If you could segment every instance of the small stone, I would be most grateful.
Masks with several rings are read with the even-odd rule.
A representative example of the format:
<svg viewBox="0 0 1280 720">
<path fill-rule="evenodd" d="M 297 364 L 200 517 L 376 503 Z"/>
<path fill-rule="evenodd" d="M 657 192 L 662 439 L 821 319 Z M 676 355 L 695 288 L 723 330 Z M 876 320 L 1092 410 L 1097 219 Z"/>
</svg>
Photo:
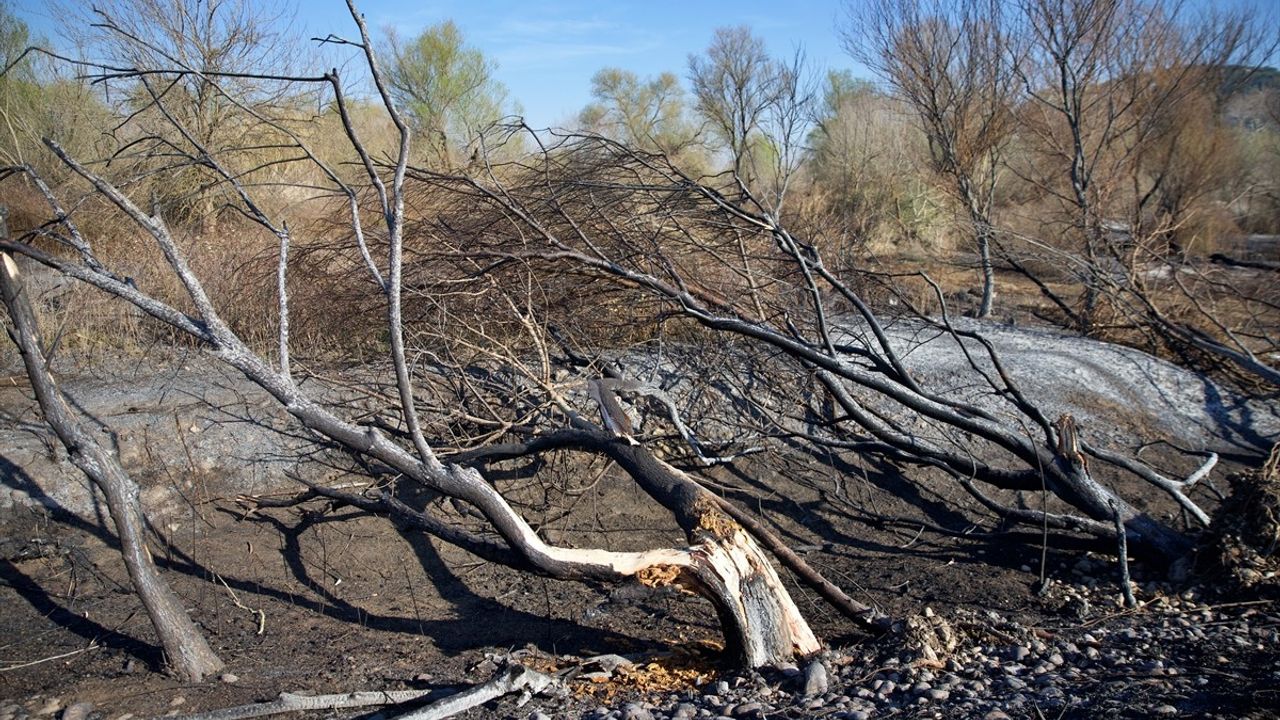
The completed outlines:
<svg viewBox="0 0 1280 720">
<path fill-rule="evenodd" d="M 912 688 L 912 692 L 917 695 L 924 694 L 930 691 L 932 687 L 928 682 L 917 682 Z"/>
<path fill-rule="evenodd" d="M 763 714 L 763 707 L 761 703 L 757 702 L 748 702 L 737 706 L 732 715 L 742 718 L 748 718 L 761 717 Z"/>
<path fill-rule="evenodd" d="M 186 703 L 186 698 L 182 696 L 176 696 L 170 701 L 169 706 L 174 707 L 180 706 Z"/>
<path fill-rule="evenodd" d="M 998 709 L 990 710 L 986 715 L 983 716 L 983 720 L 1011 720 L 1010 716 Z"/>
<path fill-rule="evenodd" d="M 87 702 L 77 702 L 70 705 L 61 713 L 61 720 L 86 720 L 94 708 L 94 704 Z"/>
<path fill-rule="evenodd" d="M 1031 649 L 1024 646 L 1017 646 L 1011 651 L 1011 656 L 1015 661 L 1020 662 L 1027 658 L 1031 653 Z"/>
<path fill-rule="evenodd" d="M 229 684 L 233 684 L 239 682 L 239 677 L 232 673 L 223 673 L 219 678 L 221 682 Z"/>
<path fill-rule="evenodd" d="M 540 711 L 535 711 L 530 714 L 528 720 L 552 720 L 552 718 L 544 713 Z"/>
<path fill-rule="evenodd" d="M 39 716 L 56 714 L 55 713 L 62 709 L 62 702 L 60 698 L 55 697 L 49 699 L 40 709 L 35 712 L 35 715 Z"/>
<path fill-rule="evenodd" d="M 843 715 L 844 720 L 869 720 L 870 715 L 867 711 L 861 710 L 849 711 Z"/>
<path fill-rule="evenodd" d="M 690 703 L 680 703 L 675 708 L 671 715 L 671 720 L 692 720 L 698 713 L 698 708 L 694 705 Z"/>
<path fill-rule="evenodd" d="M 806 667 L 804 674 L 803 695 L 809 697 L 825 694 L 828 690 L 829 684 L 829 680 L 827 671 L 824 665 L 819 661 L 815 660 Z"/>
<path fill-rule="evenodd" d="M 716 695 L 722 696 L 728 693 L 730 689 L 730 686 L 728 682 L 724 680 L 720 680 L 715 684 L 714 689 Z"/>
<path fill-rule="evenodd" d="M 636 703 L 628 703 L 622 708 L 621 720 L 653 720 L 652 714 L 640 704 Z"/>
<path fill-rule="evenodd" d="M 927 695 L 931 700 L 940 702 L 948 699 L 950 695 L 949 691 L 942 689 L 932 689 L 927 692 Z"/>
<path fill-rule="evenodd" d="M 1179 712 L 1175 706 L 1166 704 L 1167 705 L 1162 705 L 1156 708 L 1155 712 L 1160 715 L 1177 715 Z"/>
<path fill-rule="evenodd" d="M 588 659 L 585 664 L 599 667 L 603 671 L 607 673 L 613 673 L 618 667 L 631 666 L 634 664 L 631 660 L 616 654 L 606 654 L 593 657 Z"/>
</svg>

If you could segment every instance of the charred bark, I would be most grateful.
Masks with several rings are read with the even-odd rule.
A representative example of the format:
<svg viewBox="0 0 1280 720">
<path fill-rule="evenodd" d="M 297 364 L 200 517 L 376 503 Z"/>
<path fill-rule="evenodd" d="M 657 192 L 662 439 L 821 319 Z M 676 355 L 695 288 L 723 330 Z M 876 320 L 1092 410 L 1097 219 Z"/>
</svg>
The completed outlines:
<svg viewBox="0 0 1280 720">
<path fill-rule="evenodd" d="M 48 361 L 40 347 L 37 320 L 25 291 L 17 265 L 8 253 L 0 253 L 3 269 L 0 273 L 0 292 L 12 323 L 8 333 L 19 349 L 32 387 L 46 421 L 66 449 L 71 460 L 104 495 L 115 526 L 122 557 L 133 585 L 149 616 L 173 672 L 190 681 L 198 682 L 222 669 L 223 665 L 156 567 L 146 546 L 144 518 L 137 483 L 128 475 L 114 455 L 100 444 L 79 423 L 48 368 Z"/>
</svg>

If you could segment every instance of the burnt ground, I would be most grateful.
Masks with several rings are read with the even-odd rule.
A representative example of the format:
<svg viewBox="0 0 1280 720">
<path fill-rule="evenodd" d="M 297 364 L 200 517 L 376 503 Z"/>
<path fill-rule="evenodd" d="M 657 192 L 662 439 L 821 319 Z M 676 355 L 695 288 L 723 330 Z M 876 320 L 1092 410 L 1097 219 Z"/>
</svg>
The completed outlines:
<svg viewBox="0 0 1280 720">
<path fill-rule="evenodd" d="M 898 657 L 899 643 L 862 636 L 807 591 L 788 583 L 819 635 L 833 648 L 831 701 L 802 704 L 785 676 L 736 676 L 715 657 L 718 634 L 709 605 L 694 600 L 534 578 L 488 564 L 417 535 L 400 533 L 389 521 L 319 504 L 247 515 L 228 498 L 204 497 L 155 528 L 158 560 L 236 680 L 183 684 L 161 673 L 162 659 L 106 533 L 93 521 L 28 509 L 15 512 L 4 525 L 0 579 L 0 712 L 8 718 L 52 716 L 73 702 L 90 702 L 108 720 L 187 713 L 272 699 L 282 691 L 328 693 L 368 689 L 453 688 L 487 679 L 494 666 L 485 659 L 519 650 L 523 662 L 561 667 L 569 657 L 616 653 L 674 669 L 662 683 L 631 680 L 579 685 L 572 694 L 518 708 L 508 699 L 472 712 L 468 717 L 604 716 L 598 708 L 649 702 L 657 713 L 691 699 L 704 706 L 722 677 L 721 700 L 761 689 L 776 713 L 737 716 L 850 717 L 839 705 L 892 679 L 907 688 L 918 672 Z M 945 668 L 991 675 L 1034 658 L 1063 647 L 1057 673 L 1079 661 L 1084 674 L 1064 684 L 1063 702 L 1015 700 L 1017 687 L 996 682 L 983 685 L 974 709 L 940 702 L 915 703 L 909 691 L 890 692 L 874 717 L 986 717 L 993 707 L 1013 717 L 1146 717 L 1163 708 L 1183 716 L 1272 717 L 1280 706 L 1276 667 L 1280 608 L 1260 595 L 1218 596 L 1203 587 L 1144 583 L 1147 571 L 1140 561 L 1133 566 L 1144 608 L 1133 612 L 1120 607 L 1114 565 L 1076 542 L 1051 537 L 1043 566 L 1053 581 L 1047 594 L 1035 592 L 1042 556 L 1035 535 L 985 537 L 992 523 L 980 521 L 967 538 L 861 521 L 822 499 L 799 471 L 771 477 L 772 494 L 757 493 L 756 508 L 773 520 L 786 511 L 801 522 L 781 524 L 786 538 L 853 596 L 900 617 L 931 610 L 957 628 L 962 641 Z M 659 510 L 620 479 L 609 475 L 597 485 L 598 495 L 561 530 L 576 540 L 620 548 L 678 542 Z M 946 487 L 919 499 L 953 524 Z M 868 486 L 901 492 L 900 479 L 867 475 Z M 727 487 L 745 489 L 744 474 L 718 478 Z M 1177 671 L 1177 678 L 1153 672 L 1152 658 Z"/>
<path fill-rule="evenodd" d="M 192 685 L 170 678 L 91 495 L 75 488 L 77 473 L 44 445 L 20 382 L 0 391 L 0 472 L 8 486 L 0 496 L 0 720 L 55 718 L 74 702 L 89 702 L 104 720 L 178 715 L 273 699 L 280 693 L 429 688 L 445 693 L 486 679 L 505 657 L 544 669 L 569 667 L 578 658 L 617 652 L 645 671 L 572 686 L 568 694 L 518 706 L 508 697 L 465 717 L 777 717 L 1015 717 L 1280 717 L 1280 612 L 1274 591 L 1229 589 L 1216 574 L 1169 584 L 1165 570 L 1132 564 L 1142 608 L 1128 611 L 1120 602 L 1116 567 L 1105 549 L 1075 538 L 1040 534 L 1001 528 L 953 483 L 907 467 L 825 463 L 799 452 L 771 453 L 710 474 L 709 485 L 770 521 L 789 544 L 855 598 L 899 618 L 931 612 L 955 630 L 955 642 L 937 662 L 924 662 L 898 638 L 869 638 L 783 574 L 802 611 L 828 646 L 829 691 L 805 699 L 793 672 L 736 673 L 716 655 L 719 636 L 712 608 L 701 600 L 541 579 L 497 567 L 374 517 L 320 503 L 248 514 L 233 500 L 239 491 L 288 491 L 273 451 L 249 399 L 234 385 L 223 395 L 158 381 L 149 371 L 124 375 L 114 366 L 83 385 L 82 395 L 113 428 L 154 512 L 153 549 L 164 570 L 234 677 Z M 532 502 L 549 496 L 571 513 L 544 519 L 542 531 L 550 541 L 627 550 L 682 543 L 666 514 L 619 474 L 575 456 L 559 460 L 535 482 L 516 479 L 512 496 Z M 1230 441 L 1221 464 L 1194 497 L 1210 510 L 1247 455 Z M 1177 524 L 1175 509 L 1148 491 L 1146 510 Z M 1090 432 L 1106 432 L 1123 404 L 1105 407 Z M 226 422 L 198 409 L 209 402 L 249 423 Z M 1189 424 L 1169 410 L 1156 437 Z M 1183 472 L 1195 467 L 1184 458 L 1147 454 Z M 317 717 L 369 717 L 370 712 L 312 713 Z M 1096 398 L 1081 397 L 1075 412 L 1099 408 Z M 216 374 L 197 366 L 180 372 L 206 379 Z M 1145 433 L 1128 418 L 1118 434 Z M 870 514 L 905 518 L 901 523 L 869 519 Z M 1041 572 L 1052 582 L 1040 593 Z"/>
</svg>

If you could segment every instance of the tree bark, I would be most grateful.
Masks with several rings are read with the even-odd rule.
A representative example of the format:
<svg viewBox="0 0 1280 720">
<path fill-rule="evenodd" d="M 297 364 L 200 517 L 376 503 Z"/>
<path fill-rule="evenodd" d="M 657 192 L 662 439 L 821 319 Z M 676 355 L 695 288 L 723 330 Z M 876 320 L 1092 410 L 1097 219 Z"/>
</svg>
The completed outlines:
<svg viewBox="0 0 1280 720">
<path fill-rule="evenodd" d="M 66 449 L 71 460 L 104 494 L 120 543 L 121 554 L 133 585 L 151 620 L 172 671 L 188 680 L 197 682 L 222 669 L 223 665 L 156 567 L 146 547 L 143 515 L 138 486 L 125 471 L 115 456 L 104 448 L 81 426 L 49 370 L 39 340 L 37 320 L 23 286 L 16 262 L 8 253 L 0 253 L 4 269 L 0 274 L 0 292 L 12 323 L 8 333 L 19 349 L 29 378 L 44 417 Z M 4 234 L 3 222 L 0 218 L 0 235 Z"/>
<path fill-rule="evenodd" d="M 479 464 L 517 458 L 559 448 L 578 448 L 609 456 L 653 499 L 671 512 L 691 543 L 688 547 L 626 553 L 592 549 L 577 549 L 549 546 L 510 508 L 474 466 L 447 465 L 450 476 L 470 478 L 467 490 L 454 495 L 476 506 L 497 529 L 514 553 L 493 554 L 489 548 L 452 540 L 461 547 L 487 555 L 490 559 L 562 579 L 591 579 L 609 582 L 636 581 L 651 587 L 672 587 L 707 598 L 717 610 L 728 654 L 749 667 L 786 665 L 821 651 L 821 646 L 765 554 L 747 530 L 722 510 L 718 499 L 694 480 L 625 437 L 610 435 L 579 419 L 579 428 L 558 431 L 526 443 L 492 446 L 467 455 L 465 462 Z M 391 513 L 429 532 L 437 521 L 390 498 L 374 500 L 313 486 L 316 493 L 369 510 Z"/>
<path fill-rule="evenodd" d="M 995 293 L 995 274 L 991 256 L 990 241 L 991 232 L 989 227 L 979 226 L 977 235 L 977 239 L 983 283 L 980 305 L 976 313 L 976 318 L 988 318 L 992 310 Z"/>
</svg>

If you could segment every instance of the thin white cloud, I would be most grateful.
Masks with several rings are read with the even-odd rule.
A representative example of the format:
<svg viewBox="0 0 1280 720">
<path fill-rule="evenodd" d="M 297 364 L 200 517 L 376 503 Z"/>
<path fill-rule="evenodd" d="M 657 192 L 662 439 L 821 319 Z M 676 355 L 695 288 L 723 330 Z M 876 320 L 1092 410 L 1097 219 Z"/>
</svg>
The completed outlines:
<svg viewBox="0 0 1280 720">
<path fill-rule="evenodd" d="M 639 42 L 632 44 L 552 42 L 524 42 L 504 49 L 495 55 L 501 67 L 534 66 L 552 65 L 562 62 L 581 58 L 632 55 L 644 52 L 652 47 L 653 43 Z"/>
<path fill-rule="evenodd" d="M 553 38 L 560 38 L 567 36 L 593 34 L 612 31 L 618 28 L 617 23 L 603 20 L 553 19 L 530 19 L 508 18 L 503 20 L 495 30 L 495 34 L 519 38 L 543 38 L 549 36 Z"/>
</svg>

